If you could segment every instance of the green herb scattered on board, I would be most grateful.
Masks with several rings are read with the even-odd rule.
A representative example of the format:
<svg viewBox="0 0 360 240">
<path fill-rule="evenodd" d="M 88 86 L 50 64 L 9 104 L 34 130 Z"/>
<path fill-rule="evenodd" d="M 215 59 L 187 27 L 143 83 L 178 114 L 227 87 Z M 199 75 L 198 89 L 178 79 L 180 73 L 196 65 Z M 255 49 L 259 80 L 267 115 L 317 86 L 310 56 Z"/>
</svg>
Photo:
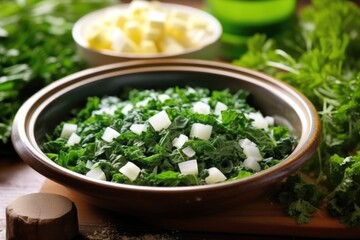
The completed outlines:
<svg viewBox="0 0 360 240">
<path fill-rule="evenodd" d="M 60 78 L 84 68 L 84 63 L 80 60 L 76 54 L 76 47 L 71 36 L 71 29 L 74 22 L 83 15 L 93 10 L 119 2 L 114 0 L 20 0 L 16 1 L 2 1 L 0 15 L 0 133 L 0 150 L 4 151 L 7 149 L 1 149 L 9 140 L 12 121 L 16 112 L 24 100 L 42 87 Z"/>
<path fill-rule="evenodd" d="M 291 135 L 287 127 L 273 125 L 273 117 L 264 116 L 245 102 L 249 93 L 240 90 L 234 94 L 227 90 L 211 91 L 205 88 L 175 88 L 164 90 L 131 90 L 122 100 L 117 97 L 89 98 L 87 106 L 77 112 L 75 117 L 59 125 L 42 146 L 42 150 L 56 163 L 71 170 L 98 179 L 129 184 L 156 186 L 183 186 L 208 184 L 239 179 L 275 165 L 287 157 L 296 146 L 296 138 Z M 68 133 L 69 126 L 74 128 Z"/>
<path fill-rule="evenodd" d="M 234 64 L 260 70 L 291 84 L 302 92 L 310 99 L 317 109 L 321 120 L 321 142 L 317 153 L 312 160 L 301 170 L 301 174 L 306 174 L 316 179 L 317 188 L 308 186 L 307 181 L 302 178 L 290 178 L 286 184 L 295 184 L 296 190 L 301 194 L 296 194 L 294 199 L 285 201 L 289 214 L 296 216 L 299 222 L 307 222 L 312 213 L 319 207 L 321 202 L 316 198 L 322 195 L 320 186 L 325 186 L 328 194 L 324 199 L 330 213 L 340 218 L 342 222 L 351 227 L 360 226 L 360 189 L 359 180 L 360 172 L 358 160 L 360 153 L 354 154 L 359 149 L 360 133 L 360 8 L 350 1 L 342 0 L 313 0 L 311 5 L 302 10 L 292 28 L 278 37 L 270 38 L 260 34 L 252 37 L 248 42 L 248 52 L 233 63 Z M 312 197 L 315 201 L 309 201 L 305 204 L 296 204 L 302 201 L 308 201 L 304 198 L 309 187 L 313 189 L 314 193 Z M 293 191 L 285 187 L 279 196 L 282 203 L 285 196 Z M 298 212 L 294 214 L 294 208 L 288 206 L 295 206 Z"/>
</svg>

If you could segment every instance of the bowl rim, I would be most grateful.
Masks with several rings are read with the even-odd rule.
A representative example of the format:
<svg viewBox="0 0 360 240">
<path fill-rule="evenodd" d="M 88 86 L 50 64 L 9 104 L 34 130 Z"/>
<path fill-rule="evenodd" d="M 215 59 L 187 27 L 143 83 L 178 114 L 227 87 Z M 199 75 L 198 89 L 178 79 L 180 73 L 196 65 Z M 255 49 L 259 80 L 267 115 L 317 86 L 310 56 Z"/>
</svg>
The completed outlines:
<svg viewBox="0 0 360 240">
<path fill-rule="evenodd" d="M 116 57 L 128 59 L 140 59 L 163 58 L 169 58 L 189 54 L 200 50 L 206 47 L 215 43 L 220 39 L 222 32 L 222 26 L 218 20 L 214 16 L 207 12 L 200 9 L 184 5 L 172 3 L 166 3 L 162 2 L 161 5 L 166 8 L 170 9 L 176 9 L 187 12 L 194 13 L 206 19 L 212 26 L 213 33 L 200 45 L 194 47 L 188 48 L 183 51 L 175 53 L 165 53 L 147 54 L 125 53 L 117 52 L 109 50 L 102 50 L 89 47 L 81 31 L 92 18 L 97 17 L 103 15 L 108 11 L 112 11 L 126 9 L 131 3 L 127 3 L 119 4 L 103 8 L 89 13 L 85 15 L 76 21 L 72 29 L 72 36 L 75 42 L 81 47 L 89 51 L 105 55 L 112 57 Z"/>
<path fill-rule="evenodd" d="M 180 59 L 159 59 L 155 60 L 137 60 L 120 63 L 111 64 L 84 70 L 73 74 L 56 81 L 45 87 L 29 98 L 19 109 L 14 119 L 11 135 L 14 147 L 19 156 L 29 165 L 41 174 L 60 183 L 68 186 L 85 185 L 90 189 L 95 189 L 98 187 L 103 187 L 111 192 L 115 190 L 125 190 L 129 192 L 168 193 L 180 192 L 184 193 L 198 191 L 202 192 L 213 191 L 220 189 L 238 187 L 238 185 L 251 186 L 255 185 L 258 187 L 269 184 L 269 179 L 263 178 L 267 175 L 273 175 L 271 181 L 276 182 L 298 169 L 301 165 L 305 163 L 315 151 L 319 143 L 320 135 L 320 121 L 316 110 L 312 104 L 303 94 L 293 87 L 286 83 L 259 72 L 228 64 L 204 60 Z M 77 84 L 81 85 L 89 81 L 96 81 L 106 78 L 106 76 L 123 73 L 143 72 L 138 69 L 144 69 L 148 71 L 158 71 L 167 67 L 176 67 L 177 70 L 189 71 L 189 66 L 192 70 L 220 73 L 226 73 L 230 76 L 238 76 L 254 78 L 263 81 L 267 84 L 286 92 L 290 95 L 294 97 L 294 101 L 298 102 L 310 121 L 308 124 L 308 132 L 302 131 L 298 144 L 291 154 L 283 161 L 269 168 L 242 179 L 214 184 L 194 186 L 186 186 L 166 187 L 133 185 L 117 183 L 92 179 L 58 165 L 47 157 L 40 149 L 36 141 L 34 131 L 33 133 L 36 118 L 47 104 L 55 99 L 64 92 L 66 92 Z M 48 171 L 41 171 L 45 166 Z M 289 169 L 290 163 L 293 166 Z"/>
</svg>

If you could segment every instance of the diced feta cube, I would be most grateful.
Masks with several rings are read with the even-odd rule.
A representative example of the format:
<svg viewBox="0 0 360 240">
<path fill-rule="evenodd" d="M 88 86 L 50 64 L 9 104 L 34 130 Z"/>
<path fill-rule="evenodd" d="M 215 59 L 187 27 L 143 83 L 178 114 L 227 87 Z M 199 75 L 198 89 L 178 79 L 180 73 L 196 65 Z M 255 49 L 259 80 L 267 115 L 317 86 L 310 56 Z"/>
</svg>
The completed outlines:
<svg viewBox="0 0 360 240">
<path fill-rule="evenodd" d="M 131 131 L 138 135 L 141 135 L 142 132 L 146 132 L 147 128 L 148 127 L 144 124 L 132 124 L 130 128 Z"/>
<path fill-rule="evenodd" d="M 203 114 L 208 115 L 206 114 L 210 114 L 210 106 L 206 103 L 199 101 L 200 102 L 195 102 L 193 105 L 192 111 L 195 113 Z"/>
<path fill-rule="evenodd" d="M 69 138 L 73 132 L 74 133 L 75 133 L 77 129 L 77 125 L 76 124 L 68 123 L 64 123 L 60 136 L 62 138 Z"/>
<path fill-rule="evenodd" d="M 221 111 L 227 110 L 228 108 L 228 106 L 223 103 L 218 101 L 215 106 L 215 111 L 213 112 L 217 115 L 221 115 Z"/>
<path fill-rule="evenodd" d="M 158 95 L 158 97 L 159 101 L 163 103 L 164 102 L 169 99 L 170 99 L 170 96 L 167 94 L 162 94 Z"/>
<path fill-rule="evenodd" d="M 112 128 L 108 127 L 107 127 L 104 132 L 101 138 L 105 141 L 110 142 L 112 142 L 114 138 L 116 138 L 121 134 Z"/>
<path fill-rule="evenodd" d="M 68 146 L 72 146 L 72 145 L 80 143 L 81 139 L 81 137 L 74 132 L 73 132 L 70 136 L 66 144 Z"/>
<path fill-rule="evenodd" d="M 212 131 L 212 127 L 213 126 L 204 124 L 198 123 L 194 123 L 191 128 L 190 135 L 190 137 L 195 137 L 203 140 L 207 140 L 210 138 Z"/>
<path fill-rule="evenodd" d="M 247 114 L 246 113 L 246 117 L 253 120 L 252 125 L 253 126 L 257 128 L 261 128 L 266 129 L 268 128 L 268 124 L 266 120 L 264 119 L 263 115 L 259 112 L 252 112 Z"/>
<path fill-rule="evenodd" d="M 119 169 L 119 173 L 120 172 L 131 180 L 132 182 L 135 181 L 140 173 L 141 169 L 133 163 L 129 161 L 124 166 Z"/>
<path fill-rule="evenodd" d="M 189 146 L 187 146 L 187 147 L 182 150 L 182 151 L 187 157 L 191 157 L 195 156 L 196 152 Z"/>
<path fill-rule="evenodd" d="M 189 160 L 184 162 L 178 163 L 178 167 L 179 167 L 181 174 L 185 175 L 189 174 L 198 175 L 198 167 L 197 160 L 195 159 L 191 160 Z"/>
<path fill-rule="evenodd" d="M 255 159 L 251 158 L 246 158 L 243 163 L 243 167 L 244 166 L 255 171 L 260 171 L 261 169 L 260 165 Z"/>
<path fill-rule="evenodd" d="M 130 104 L 126 104 L 121 111 L 122 113 L 126 115 L 127 114 L 133 109 L 133 105 L 129 103 Z"/>
<path fill-rule="evenodd" d="M 172 145 L 178 149 L 182 147 L 188 140 L 188 137 L 185 135 L 184 134 L 180 134 L 179 137 L 176 138 L 172 141 Z"/>
<path fill-rule="evenodd" d="M 149 122 L 154 129 L 156 131 L 160 131 L 167 128 L 171 125 L 171 121 L 168 116 L 165 110 L 162 111 L 149 118 Z"/>
<path fill-rule="evenodd" d="M 268 125 L 269 126 L 273 126 L 274 124 L 274 118 L 270 116 L 267 116 L 264 118 Z"/>
<path fill-rule="evenodd" d="M 225 181 L 227 179 L 225 175 L 217 168 L 215 167 L 211 167 L 213 168 L 208 169 L 208 173 L 209 173 L 208 177 L 205 178 L 205 182 L 208 184 L 211 184 Z"/>
<path fill-rule="evenodd" d="M 240 139 L 239 141 L 239 145 L 243 148 L 248 145 L 252 146 L 256 146 L 256 144 L 247 138 L 243 139 Z"/>
<path fill-rule="evenodd" d="M 99 168 L 95 168 L 93 169 L 92 169 L 86 173 L 86 176 L 93 179 L 106 181 L 106 176 L 104 172 Z"/>
<path fill-rule="evenodd" d="M 263 158 L 258 147 L 256 146 L 249 145 L 245 145 L 243 149 L 244 153 L 247 157 L 247 158 L 251 158 L 257 161 L 259 161 L 263 159 Z"/>
</svg>

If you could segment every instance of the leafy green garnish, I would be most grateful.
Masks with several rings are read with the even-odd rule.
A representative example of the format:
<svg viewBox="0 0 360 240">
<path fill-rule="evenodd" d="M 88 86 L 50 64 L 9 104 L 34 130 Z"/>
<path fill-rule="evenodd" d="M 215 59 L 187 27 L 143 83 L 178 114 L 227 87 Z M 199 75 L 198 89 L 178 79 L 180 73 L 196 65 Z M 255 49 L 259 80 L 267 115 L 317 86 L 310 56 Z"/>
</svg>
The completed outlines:
<svg viewBox="0 0 360 240">
<path fill-rule="evenodd" d="M 358 203 L 353 196 L 358 195 L 359 185 L 350 181 L 354 177 L 350 173 L 357 172 L 356 165 L 337 164 L 342 161 L 342 156 L 347 156 L 359 149 L 358 142 L 360 142 L 360 10 L 354 3 L 344 0 L 313 0 L 311 5 L 301 11 L 295 24 L 285 32 L 274 38 L 268 38 L 264 35 L 259 34 L 252 37 L 248 42 L 248 51 L 240 59 L 236 60 L 234 64 L 256 69 L 262 71 L 291 84 L 305 94 L 317 108 L 321 121 L 321 140 L 318 152 L 308 164 L 301 169 L 302 174 L 307 174 L 316 178 L 316 184 L 328 186 L 329 193 L 335 189 L 331 194 L 329 205 L 331 212 L 339 215 L 335 209 L 341 210 L 341 219 L 350 226 L 360 226 L 354 211 L 358 208 Z M 302 210 L 306 221 L 312 207 L 303 206 L 303 199 L 296 195 L 297 198 L 292 199 L 294 206 L 298 207 L 300 215 Z M 349 204 L 349 210 L 345 211 L 344 207 L 336 207 Z M 302 216 L 299 222 L 304 222 Z M 291 215 L 298 215 L 291 211 Z M 288 193 L 293 193 L 290 189 Z M 288 207 L 291 202 L 287 202 Z"/>
<path fill-rule="evenodd" d="M 332 185 L 336 185 L 335 189 L 330 193 L 328 207 L 329 211 L 331 215 L 336 216 L 340 218 L 342 222 L 351 227 L 355 227 L 360 226 L 360 151 L 355 156 L 343 158 L 336 156 L 332 157 L 331 162 L 331 169 L 336 182 Z M 340 179 L 339 184 L 337 181 Z"/>
<path fill-rule="evenodd" d="M 20 106 L 27 98 L 42 87 L 52 82 L 65 76 L 80 70 L 87 66 L 80 60 L 76 53 L 76 47 L 71 35 L 72 24 L 79 18 L 89 12 L 118 2 L 114 0 L 63 0 L 59 1 L 55 0 L 25 0 L 23 1 L 2 1 L 0 15 L 0 127 L 0 142 L 7 143 L 9 139 L 12 121 L 13 117 Z"/>
<path fill-rule="evenodd" d="M 319 188 L 313 184 L 307 183 L 301 179 L 299 175 L 293 175 L 288 178 L 285 183 L 280 186 L 277 198 L 286 208 L 287 213 L 291 216 L 295 218 L 297 222 L 301 224 L 309 222 L 312 215 L 317 209 L 326 195 L 326 193 Z"/>
<path fill-rule="evenodd" d="M 75 117 L 66 122 L 78 125 L 76 133 L 81 139 L 80 143 L 68 144 L 66 138 L 59 136 L 65 123 L 59 124 L 42 145 L 42 150 L 47 153 L 47 156 L 61 166 L 83 174 L 94 168 L 100 168 L 106 176 L 107 180 L 120 183 L 156 186 L 184 186 L 205 184 L 209 174 L 208 169 L 215 167 L 221 171 L 229 181 L 239 179 L 253 174 L 259 170 L 243 165 L 244 160 L 249 157 L 239 142 L 245 139 L 256 147 L 262 155 L 258 162 L 260 169 L 266 169 L 280 162 L 290 154 L 296 144 L 296 138 L 290 134 L 288 128 L 281 126 L 269 126 L 262 128 L 253 125 L 253 120 L 245 115 L 258 112 L 246 103 L 247 93 L 241 90 L 234 94 L 227 90 L 220 91 L 201 88 L 182 88 L 177 87 L 164 90 L 132 90 L 126 94 L 126 99 L 122 100 L 116 97 L 89 98 L 85 108 L 73 112 Z M 161 111 L 165 111 L 171 122 L 169 126 L 160 130 L 156 130 L 148 119 Z M 191 136 L 191 129 L 195 122 L 212 126 L 210 139 L 203 139 Z M 136 180 L 132 181 L 119 170 L 129 162 L 134 164 L 142 170 Z M 182 174 L 177 164 L 195 159 L 198 167 L 198 174 Z M 107 126 L 118 132 L 118 136 L 112 141 L 107 141 L 102 138 Z M 206 114 L 194 110 L 194 104 L 201 102 L 212 110 Z M 182 146 L 176 147 L 172 142 L 182 134 L 189 138 Z M 131 128 L 134 124 L 141 124 L 146 128 L 140 133 L 134 132 Z M 219 101 L 228 107 L 219 113 L 214 112 Z M 185 148 L 193 150 L 195 155 L 186 154 Z"/>
</svg>

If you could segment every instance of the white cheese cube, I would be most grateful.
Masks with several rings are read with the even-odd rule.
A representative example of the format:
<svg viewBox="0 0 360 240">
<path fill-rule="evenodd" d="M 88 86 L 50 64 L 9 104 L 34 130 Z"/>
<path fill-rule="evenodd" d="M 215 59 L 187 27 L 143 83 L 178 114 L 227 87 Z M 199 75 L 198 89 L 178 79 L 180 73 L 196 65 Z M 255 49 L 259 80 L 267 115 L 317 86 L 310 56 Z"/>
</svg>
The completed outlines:
<svg viewBox="0 0 360 240">
<path fill-rule="evenodd" d="M 251 158 L 246 158 L 243 163 L 243 167 L 244 166 L 255 171 L 260 171 L 261 169 L 260 165 L 255 159 Z"/>
<path fill-rule="evenodd" d="M 213 168 L 208 169 L 209 176 L 205 178 L 205 182 L 208 184 L 211 184 L 225 181 L 227 179 L 225 175 L 217 168 L 215 167 L 211 167 Z"/>
<path fill-rule="evenodd" d="M 170 97 L 168 94 L 162 94 L 158 95 L 158 97 L 159 101 L 163 103 L 167 100 L 171 98 Z"/>
<path fill-rule="evenodd" d="M 249 145 L 245 145 L 243 149 L 244 153 L 245 154 L 247 158 L 251 158 L 257 161 L 259 161 L 263 159 L 263 158 L 258 147 L 256 146 Z"/>
<path fill-rule="evenodd" d="M 149 122 L 154 129 L 156 131 L 160 131 L 167 128 L 171 125 L 171 121 L 168 116 L 165 110 L 162 111 L 149 118 Z"/>
<path fill-rule="evenodd" d="M 77 125 L 76 124 L 68 123 L 64 123 L 60 136 L 62 138 L 69 138 L 73 132 L 74 133 L 75 133 L 77 129 Z"/>
<path fill-rule="evenodd" d="M 223 103 L 222 102 L 218 101 L 215 106 L 215 111 L 213 112 L 217 115 L 221 115 L 221 111 L 227 110 L 228 108 L 228 106 Z"/>
<path fill-rule="evenodd" d="M 119 173 L 120 172 L 127 177 L 133 182 L 137 178 L 140 173 L 141 169 L 133 163 L 131 162 L 127 162 L 124 166 L 119 169 Z"/>
<path fill-rule="evenodd" d="M 75 144 L 80 143 L 81 139 L 80 135 L 79 137 L 74 131 L 70 136 L 66 144 L 67 146 L 71 146 Z"/>
<path fill-rule="evenodd" d="M 243 139 L 240 139 L 239 141 L 239 145 L 243 148 L 248 145 L 252 146 L 256 146 L 256 144 L 247 138 Z"/>
<path fill-rule="evenodd" d="M 187 146 L 187 147 L 182 150 L 182 151 L 186 156 L 191 157 L 195 156 L 196 152 L 189 146 Z"/>
<path fill-rule="evenodd" d="M 180 134 L 179 137 L 176 138 L 172 141 L 172 145 L 178 149 L 182 147 L 188 140 L 188 137 L 185 135 L 184 134 Z"/>
<path fill-rule="evenodd" d="M 120 134 L 120 133 L 113 129 L 109 127 L 107 127 L 104 132 L 101 138 L 105 141 L 110 142 L 112 142 L 114 138 L 117 138 Z"/>
<path fill-rule="evenodd" d="M 104 172 L 99 168 L 94 168 L 96 169 L 92 169 L 86 173 L 86 176 L 93 179 L 106 181 L 106 176 Z"/>
<path fill-rule="evenodd" d="M 199 101 L 200 102 L 195 102 L 193 105 L 192 111 L 195 113 L 203 114 L 207 115 L 210 114 L 210 106 L 206 103 Z"/>
<path fill-rule="evenodd" d="M 133 109 L 133 105 L 130 103 L 128 104 L 126 104 L 121 111 L 122 113 L 126 115 L 127 114 Z"/>
<path fill-rule="evenodd" d="M 178 166 L 180 170 L 181 174 L 185 175 L 189 174 L 198 175 L 198 166 L 197 161 L 198 160 L 195 159 L 191 160 L 179 163 Z"/>
<path fill-rule="evenodd" d="M 147 128 L 148 127 L 144 124 L 132 124 L 130 128 L 131 131 L 138 135 L 141 135 L 142 132 L 146 132 Z"/>
<path fill-rule="evenodd" d="M 246 114 L 246 117 L 253 120 L 252 125 L 253 126 L 257 128 L 261 128 L 266 129 L 268 128 L 268 124 L 266 120 L 265 120 L 263 116 L 260 112 L 254 112 L 256 113 L 251 112 L 253 113 Z"/>
<path fill-rule="evenodd" d="M 144 107 L 149 103 L 150 99 L 148 98 L 145 99 L 136 103 L 136 107 Z"/>
<path fill-rule="evenodd" d="M 270 116 L 267 116 L 264 118 L 268 125 L 269 126 L 273 126 L 275 121 L 274 122 L 274 118 Z"/>
<path fill-rule="evenodd" d="M 190 135 L 190 137 L 195 137 L 203 140 L 207 140 L 210 138 L 212 131 L 212 127 L 213 126 L 204 124 L 198 123 L 194 123 L 191 128 Z"/>
</svg>

